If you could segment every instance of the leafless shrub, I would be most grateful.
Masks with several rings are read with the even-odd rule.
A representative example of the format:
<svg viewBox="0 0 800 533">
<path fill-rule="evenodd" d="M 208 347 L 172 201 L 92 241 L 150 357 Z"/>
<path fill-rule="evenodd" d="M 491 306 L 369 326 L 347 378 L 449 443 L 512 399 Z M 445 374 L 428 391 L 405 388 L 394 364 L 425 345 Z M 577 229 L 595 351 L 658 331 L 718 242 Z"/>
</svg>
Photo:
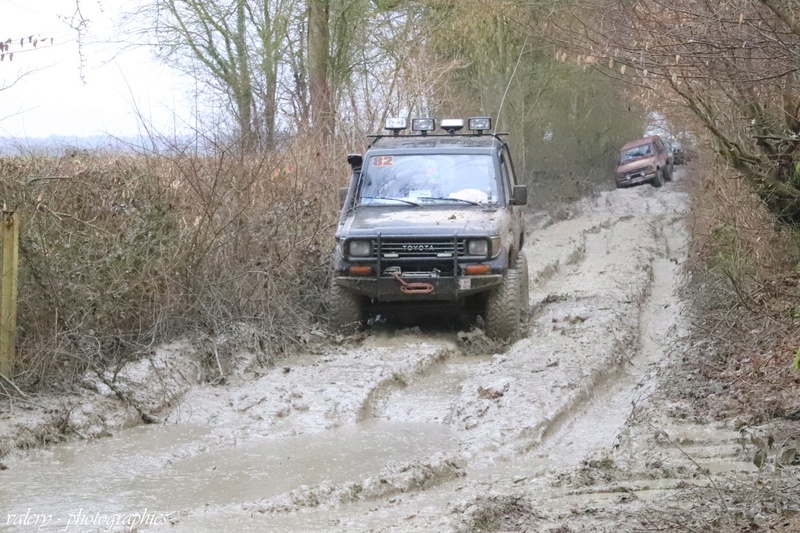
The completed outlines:
<svg viewBox="0 0 800 533">
<path fill-rule="evenodd" d="M 89 368 L 117 365 L 148 350 L 154 343 L 193 331 L 219 335 L 240 320 L 260 325 L 260 347 L 274 356 L 290 351 L 321 309 L 321 292 L 325 283 L 339 181 L 349 175 L 330 154 L 345 152 L 332 146 L 322 149 L 298 139 L 280 150 L 261 153 L 243 152 L 216 146 L 213 155 L 201 155 L 175 146 L 158 154 L 93 153 L 71 150 L 59 157 L 27 155 L 0 160 L 0 198 L 22 215 L 19 318 L 19 357 L 15 379 L 26 386 L 70 384 L 75 376 Z"/>
<path fill-rule="evenodd" d="M 742 181 L 733 176 L 731 169 L 704 162 L 695 167 L 695 174 L 703 177 L 691 180 L 689 185 L 694 201 L 690 222 L 692 237 L 690 260 L 692 280 L 687 289 L 693 303 L 694 341 L 691 370 L 704 377 L 695 384 L 703 390 L 690 393 L 704 406 L 719 416 L 742 416 L 749 422 L 763 421 L 776 416 L 791 417 L 800 412 L 796 390 L 797 375 L 790 366 L 800 343 L 797 306 L 800 276 L 797 269 L 800 247 L 797 234 L 777 222 L 776 218 Z"/>
</svg>

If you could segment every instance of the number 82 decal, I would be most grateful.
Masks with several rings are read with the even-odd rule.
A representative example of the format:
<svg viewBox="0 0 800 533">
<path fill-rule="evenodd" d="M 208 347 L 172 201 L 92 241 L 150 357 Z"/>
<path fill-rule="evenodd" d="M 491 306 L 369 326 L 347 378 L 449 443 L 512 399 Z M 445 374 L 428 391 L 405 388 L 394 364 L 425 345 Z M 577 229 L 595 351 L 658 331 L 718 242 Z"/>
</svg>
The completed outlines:
<svg viewBox="0 0 800 533">
<path fill-rule="evenodd" d="M 385 156 L 372 156 L 372 167 L 388 167 L 393 166 L 394 162 L 394 156 L 387 155 Z"/>
</svg>

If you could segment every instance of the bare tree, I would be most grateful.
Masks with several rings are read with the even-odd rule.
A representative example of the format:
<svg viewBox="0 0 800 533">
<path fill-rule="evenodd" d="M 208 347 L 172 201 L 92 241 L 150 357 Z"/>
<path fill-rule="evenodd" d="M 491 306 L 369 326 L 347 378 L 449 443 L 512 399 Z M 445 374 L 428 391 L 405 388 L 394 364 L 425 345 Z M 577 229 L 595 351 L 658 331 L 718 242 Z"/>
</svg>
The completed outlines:
<svg viewBox="0 0 800 533">
<path fill-rule="evenodd" d="M 285 49 L 290 15 L 295 5 L 294 0 L 266 0 L 255 2 L 244 0 L 155 0 L 152 4 L 136 13 L 146 21 L 157 21 L 155 25 L 146 27 L 144 31 L 155 38 L 165 59 L 195 76 L 201 71 L 207 75 L 200 80 L 227 99 L 230 111 L 237 125 L 237 135 L 242 145 L 253 146 L 260 137 L 267 145 L 273 142 L 278 112 L 278 82 L 280 58 Z"/>
<path fill-rule="evenodd" d="M 333 134 L 335 126 L 335 117 L 329 77 L 331 72 L 330 65 L 330 42 L 329 27 L 330 5 L 329 0 L 308 0 L 308 63 L 310 103 L 313 127 L 323 139 L 330 139 Z"/>
<path fill-rule="evenodd" d="M 165 59 L 195 76 L 200 72 L 206 75 L 201 81 L 226 98 L 232 115 L 236 120 L 239 135 L 244 141 L 259 134 L 270 144 L 279 124 L 291 124 L 297 128 L 312 127 L 327 139 L 335 132 L 336 112 L 335 84 L 348 79 L 340 74 L 347 66 L 336 61 L 350 58 L 352 27 L 370 15 L 369 3 L 365 0 L 339 0 L 332 4 L 331 0 L 153 0 L 152 4 L 138 12 L 145 26 L 144 32 L 155 37 Z M 336 35 L 331 35 L 331 20 L 336 23 Z M 360 4 L 360 9 L 353 9 L 354 4 Z"/>
<path fill-rule="evenodd" d="M 661 102 L 677 104 L 690 110 L 714 140 L 717 152 L 725 161 L 742 174 L 772 209 L 786 220 L 800 224 L 800 67 L 798 63 L 800 46 L 800 8 L 796 2 L 779 2 L 771 0 L 749 0 L 696 2 L 689 0 L 643 0 L 639 1 L 585 2 L 567 18 L 562 18 L 554 35 L 570 50 L 573 57 L 645 91 L 639 94 L 657 95 Z"/>
</svg>

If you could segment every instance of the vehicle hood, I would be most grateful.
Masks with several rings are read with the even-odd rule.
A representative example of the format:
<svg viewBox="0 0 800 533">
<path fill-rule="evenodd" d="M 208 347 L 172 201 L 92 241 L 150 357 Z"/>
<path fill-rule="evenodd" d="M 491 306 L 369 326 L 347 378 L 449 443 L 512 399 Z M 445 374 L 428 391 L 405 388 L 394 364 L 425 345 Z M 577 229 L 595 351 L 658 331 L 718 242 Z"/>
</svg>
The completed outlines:
<svg viewBox="0 0 800 533">
<path fill-rule="evenodd" d="M 658 166 L 658 161 L 656 157 L 649 156 L 651 157 L 645 157 L 626 162 L 627 163 L 622 164 L 617 167 L 617 173 L 622 174 L 632 171 L 640 169 L 647 166 L 651 166 L 655 167 Z"/>
<path fill-rule="evenodd" d="M 358 206 L 340 225 L 338 233 L 350 236 L 395 235 L 411 236 L 418 235 L 423 236 L 482 235 L 498 235 L 504 228 L 508 217 L 502 210 L 471 206 L 455 209 L 450 206 L 445 207 L 435 206 L 416 207 L 412 206 L 400 208 Z"/>
</svg>

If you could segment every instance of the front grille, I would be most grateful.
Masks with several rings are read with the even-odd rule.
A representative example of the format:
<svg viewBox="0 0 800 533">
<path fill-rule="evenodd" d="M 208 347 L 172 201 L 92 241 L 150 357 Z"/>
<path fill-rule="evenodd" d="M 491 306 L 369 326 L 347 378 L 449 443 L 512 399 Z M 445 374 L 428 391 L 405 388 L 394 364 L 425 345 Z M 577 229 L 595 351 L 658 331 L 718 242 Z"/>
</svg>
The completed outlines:
<svg viewBox="0 0 800 533">
<path fill-rule="evenodd" d="M 380 253 L 382 258 L 387 259 L 442 259 L 465 256 L 465 240 L 450 238 L 383 238 L 380 242 Z"/>
<path fill-rule="evenodd" d="M 635 179 L 643 178 L 646 174 L 648 169 L 647 167 L 640 167 L 640 168 L 628 171 L 626 174 L 626 178 L 630 180 Z"/>
<path fill-rule="evenodd" d="M 465 259 L 470 260 L 483 260 L 485 257 L 473 257 L 468 255 L 467 244 L 468 238 L 452 236 L 448 237 L 391 237 L 377 236 L 371 243 L 371 252 L 369 257 L 352 257 L 347 259 L 359 263 L 370 263 L 374 264 L 379 277 L 393 277 L 397 272 L 407 276 L 420 275 L 440 277 L 451 277 L 457 275 L 459 262 Z"/>
</svg>

